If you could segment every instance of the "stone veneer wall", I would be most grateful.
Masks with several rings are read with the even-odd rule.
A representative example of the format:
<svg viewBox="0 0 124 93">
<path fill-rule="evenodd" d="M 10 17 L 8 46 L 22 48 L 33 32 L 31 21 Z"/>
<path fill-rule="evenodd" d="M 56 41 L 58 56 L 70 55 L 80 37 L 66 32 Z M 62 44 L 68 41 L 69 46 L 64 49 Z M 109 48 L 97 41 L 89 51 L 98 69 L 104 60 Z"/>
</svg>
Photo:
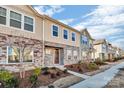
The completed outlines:
<svg viewBox="0 0 124 93">
<path fill-rule="evenodd" d="M 23 64 L 24 69 L 26 70 L 33 69 L 35 67 L 41 66 L 43 61 L 43 46 L 41 41 L 33 39 L 31 39 L 23 37 L 14 36 L 2 34 L 0 34 L 0 46 L 3 50 L 2 51 L 2 55 L 0 55 L 0 68 L 3 69 L 7 69 L 11 71 L 15 71 L 15 72 L 19 71 L 19 70 Z M 7 40 L 8 41 L 9 41 L 12 46 L 14 46 L 19 47 L 20 41 L 22 45 L 25 44 L 23 45 L 27 44 L 27 47 L 25 48 L 33 48 L 34 52 L 34 59 L 32 63 L 22 63 L 24 64 L 16 63 L 4 63 L 4 61 L 6 62 L 7 55 L 6 55 L 7 53 L 6 46 L 8 46 Z"/>
<path fill-rule="evenodd" d="M 61 57 L 60 55 L 60 62 L 61 60 L 60 65 L 66 65 L 78 63 L 79 59 L 79 47 L 70 46 L 56 43 L 53 43 L 45 41 L 45 46 L 47 47 L 51 47 L 52 50 L 52 48 L 56 48 L 60 49 L 60 53 Z M 53 54 L 54 56 L 53 51 L 51 54 L 47 54 L 47 56 L 45 53 L 45 64 L 46 62 L 45 66 L 49 66 L 54 65 L 53 62 Z M 72 59 L 68 59 L 67 54 L 67 50 L 71 50 L 72 53 L 71 58 Z M 76 49 L 77 53 L 78 54 L 76 59 L 74 58 L 73 51 L 75 51 Z"/>
</svg>

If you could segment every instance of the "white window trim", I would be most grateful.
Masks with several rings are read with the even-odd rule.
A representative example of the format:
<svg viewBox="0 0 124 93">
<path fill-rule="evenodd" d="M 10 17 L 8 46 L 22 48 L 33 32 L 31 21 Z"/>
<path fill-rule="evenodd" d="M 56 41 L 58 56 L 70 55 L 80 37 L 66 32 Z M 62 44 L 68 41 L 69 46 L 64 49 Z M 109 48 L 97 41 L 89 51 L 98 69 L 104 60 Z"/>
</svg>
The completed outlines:
<svg viewBox="0 0 124 93">
<path fill-rule="evenodd" d="M 23 29 L 28 32 L 35 33 L 35 18 L 27 15 L 23 15 Z M 28 17 L 33 19 L 33 32 L 29 31 L 30 30 L 25 30 L 24 27 L 24 22 L 25 24 L 24 20 L 24 16 Z M 30 25 L 30 24 L 29 23 L 29 25 Z"/>
<path fill-rule="evenodd" d="M 7 50 L 6 57 L 6 62 L 4 63 L 0 63 L 3 64 L 21 64 L 19 60 L 19 63 L 10 63 L 8 62 L 8 58 L 9 54 L 8 56 L 8 50 L 9 46 L 7 46 L 6 52 Z M 34 50 L 32 50 L 33 52 L 32 62 L 23 62 L 23 64 L 28 63 L 34 63 Z M 20 51 L 20 53 L 21 53 L 21 52 Z"/>
<path fill-rule="evenodd" d="M 73 31 L 71 34 L 71 40 L 72 42 L 76 42 L 76 33 L 74 32 Z M 72 34 L 74 33 L 75 35 L 75 41 L 72 40 Z"/>
<path fill-rule="evenodd" d="M 0 6 L 1 7 L 6 9 L 6 17 L 5 15 L 6 19 L 6 24 L 0 24 L 2 26 L 6 26 L 7 24 L 7 17 L 8 13 L 7 15 L 8 11 L 8 10 L 4 7 L 2 6 Z M 4 16 L 3 15 L 3 17 L 4 17 Z"/>
<path fill-rule="evenodd" d="M 17 30 L 22 30 L 24 32 L 35 33 L 35 17 L 33 17 L 24 13 L 21 12 L 17 10 L 12 9 L 9 7 L 1 5 L 0 7 L 2 7 L 6 9 L 7 10 L 6 21 L 6 25 L 0 24 L 2 26 L 11 28 Z M 11 11 L 21 14 L 22 18 L 21 23 L 21 28 L 18 28 L 10 26 L 10 11 Z M 33 19 L 33 32 L 29 31 L 24 29 L 24 16 L 25 16 L 29 17 Z"/>
<path fill-rule="evenodd" d="M 69 30 L 65 29 L 63 29 L 62 33 L 63 31 L 62 36 L 64 40 L 69 40 Z M 64 38 L 64 30 L 68 31 L 67 32 L 67 39 Z"/>
<path fill-rule="evenodd" d="M 32 58 L 32 62 L 22 62 L 25 63 L 34 63 L 34 50 L 32 50 L 33 54 Z"/>
<path fill-rule="evenodd" d="M 51 27 L 51 36 L 54 37 L 59 38 L 59 31 L 60 33 L 59 29 L 60 30 L 58 25 L 54 24 L 52 24 Z M 53 26 L 57 26 L 58 28 L 58 36 L 53 36 Z"/>
<path fill-rule="evenodd" d="M 23 15 L 19 13 L 12 10 L 9 10 L 9 20 L 8 18 L 9 22 L 9 26 L 16 29 L 22 29 L 22 24 L 23 24 L 22 20 L 23 16 L 22 18 Z M 10 21 L 11 19 L 16 21 L 21 22 L 21 28 L 17 28 L 17 27 L 10 26 Z M 21 21 L 18 20 L 10 17 L 10 13 L 13 12 L 14 12 L 21 15 Z"/>
<path fill-rule="evenodd" d="M 18 14 L 21 15 L 21 20 L 15 19 L 10 17 L 10 19 L 20 22 L 22 22 L 22 15 L 19 13 L 15 12 L 11 10 L 10 9 L 10 13 L 13 12 Z"/>
<path fill-rule="evenodd" d="M 87 39 L 87 44 L 85 43 L 80 42 L 84 45 L 90 45 L 89 44 L 89 38 L 85 35 L 82 35 L 82 36 L 81 35 L 81 40 L 82 40 L 82 37 L 83 36 L 83 39 L 85 36 Z"/>
</svg>

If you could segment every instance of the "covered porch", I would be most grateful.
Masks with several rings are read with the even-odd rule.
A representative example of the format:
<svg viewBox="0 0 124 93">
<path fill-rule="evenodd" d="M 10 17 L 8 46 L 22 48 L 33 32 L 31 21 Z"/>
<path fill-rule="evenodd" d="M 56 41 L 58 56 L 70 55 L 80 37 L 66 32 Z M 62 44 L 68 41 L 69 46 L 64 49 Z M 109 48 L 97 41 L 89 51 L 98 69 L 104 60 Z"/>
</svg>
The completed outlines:
<svg viewBox="0 0 124 93">
<path fill-rule="evenodd" d="M 59 47 L 47 46 L 45 46 L 44 52 L 45 50 L 44 54 L 45 52 L 45 56 L 44 65 L 47 66 L 60 66 L 64 65 L 64 49 Z"/>
</svg>

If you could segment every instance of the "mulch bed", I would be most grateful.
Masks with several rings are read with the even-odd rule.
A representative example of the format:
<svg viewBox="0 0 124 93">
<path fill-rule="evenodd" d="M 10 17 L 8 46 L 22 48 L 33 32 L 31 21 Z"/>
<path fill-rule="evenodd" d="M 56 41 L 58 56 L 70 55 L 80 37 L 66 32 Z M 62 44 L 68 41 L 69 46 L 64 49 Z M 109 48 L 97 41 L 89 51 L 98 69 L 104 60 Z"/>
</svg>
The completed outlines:
<svg viewBox="0 0 124 93">
<path fill-rule="evenodd" d="M 106 88 L 124 88 L 124 69 L 121 69 L 115 77 L 109 82 L 108 83 L 108 84 L 103 87 Z"/>
<path fill-rule="evenodd" d="M 65 73 L 62 71 L 56 68 L 55 69 L 49 68 L 49 70 L 48 70 L 50 73 L 46 75 L 45 75 L 41 73 L 38 77 L 37 83 L 36 83 L 35 87 L 46 86 L 47 86 L 57 80 L 63 77 L 69 76 L 70 74 L 69 73 Z M 33 70 L 29 70 L 31 71 L 26 71 L 25 76 L 25 78 L 23 79 L 20 78 L 19 73 L 13 73 L 14 75 L 15 76 L 19 79 L 20 83 L 19 84 L 19 88 L 28 88 L 32 87 L 32 85 L 29 80 L 29 77 L 33 74 Z M 54 74 L 54 78 L 51 78 L 51 74 Z M 57 74 L 58 73 L 60 74 Z"/>
<path fill-rule="evenodd" d="M 94 69 L 90 69 L 86 66 L 90 63 L 82 63 L 80 64 L 76 64 L 68 65 L 64 66 L 69 70 L 77 72 L 82 74 L 88 72 L 94 71 L 100 69 L 98 68 Z"/>
</svg>

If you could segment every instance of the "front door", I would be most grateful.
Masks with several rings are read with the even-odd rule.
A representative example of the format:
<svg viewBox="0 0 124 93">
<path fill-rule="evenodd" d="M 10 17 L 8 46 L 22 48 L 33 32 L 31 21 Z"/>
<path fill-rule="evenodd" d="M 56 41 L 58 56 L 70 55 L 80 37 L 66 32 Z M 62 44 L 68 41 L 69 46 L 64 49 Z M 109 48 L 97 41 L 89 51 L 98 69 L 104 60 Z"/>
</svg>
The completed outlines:
<svg viewBox="0 0 124 93">
<path fill-rule="evenodd" d="M 55 64 L 59 64 L 59 49 L 55 49 L 55 55 L 54 62 Z"/>
</svg>

